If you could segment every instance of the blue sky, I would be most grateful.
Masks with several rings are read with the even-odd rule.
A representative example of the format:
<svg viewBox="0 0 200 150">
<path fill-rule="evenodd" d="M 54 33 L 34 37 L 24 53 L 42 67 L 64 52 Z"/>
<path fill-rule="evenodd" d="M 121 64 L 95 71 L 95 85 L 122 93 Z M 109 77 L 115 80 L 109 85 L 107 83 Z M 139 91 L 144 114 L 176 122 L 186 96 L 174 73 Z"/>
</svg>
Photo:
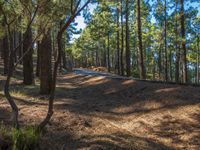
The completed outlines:
<svg viewBox="0 0 200 150">
<path fill-rule="evenodd" d="M 77 16 L 75 20 L 78 24 L 77 27 L 79 29 L 85 29 L 87 25 L 84 23 L 84 17 L 83 19 L 82 15 L 78 16 Z M 191 6 L 197 8 L 198 10 L 198 15 L 200 15 L 200 0 L 199 1 L 199 2 L 192 3 L 188 2 L 187 1 L 185 8 L 186 6 L 186 9 Z M 91 4 L 88 6 L 91 13 L 93 12 L 97 5 L 95 4 Z M 81 36 L 79 35 L 81 34 L 77 34 L 72 36 L 74 37 L 72 38 L 76 39 Z"/>
</svg>

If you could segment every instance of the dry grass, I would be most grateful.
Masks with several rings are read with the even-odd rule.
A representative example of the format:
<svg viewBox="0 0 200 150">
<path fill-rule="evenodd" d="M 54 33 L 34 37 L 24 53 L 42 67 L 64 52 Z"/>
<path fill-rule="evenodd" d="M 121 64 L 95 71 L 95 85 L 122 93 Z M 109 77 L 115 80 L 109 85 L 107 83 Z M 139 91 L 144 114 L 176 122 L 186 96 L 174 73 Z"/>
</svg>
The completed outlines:
<svg viewBox="0 0 200 150">
<path fill-rule="evenodd" d="M 179 149 L 198 150 L 200 146 L 200 88 L 196 87 L 141 82 L 130 80 L 120 80 L 89 76 L 71 74 L 67 74 L 59 77 L 57 88 L 55 104 L 55 112 L 50 124 L 47 127 L 47 131 L 41 142 L 41 149 L 56 149 L 82 150 L 115 149 L 119 150 L 124 149 L 142 150 L 169 149 Z M 24 124 L 38 124 L 46 114 L 47 108 L 47 101 L 42 97 L 37 94 L 38 88 L 37 83 L 36 86 L 26 87 L 21 85 L 12 92 L 20 108 L 20 122 Z M 0 101 L 0 120 L 9 121 L 10 109 L 6 101 Z"/>
</svg>

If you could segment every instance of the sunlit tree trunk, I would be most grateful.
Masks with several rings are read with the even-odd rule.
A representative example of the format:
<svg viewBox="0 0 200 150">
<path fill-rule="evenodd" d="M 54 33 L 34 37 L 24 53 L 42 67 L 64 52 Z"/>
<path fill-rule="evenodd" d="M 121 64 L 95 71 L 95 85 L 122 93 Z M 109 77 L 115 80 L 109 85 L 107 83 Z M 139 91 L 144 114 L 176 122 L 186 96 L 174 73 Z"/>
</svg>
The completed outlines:
<svg viewBox="0 0 200 150">
<path fill-rule="evenodd" d="M 182 46 L 182 53 L 181 53 L 182 55 L 181 60 L 182 58 L 182 65 L 183 71 L 182 69 L 183 75 L 183 81 L 185 84 L 188 80 L 187 71 L 187 61 L 186 54 L 187 56 L 186 45 L 185 30 L 185 21 L 184 6 L 184 0 L 180 0 L 181 6 L 181 30 Z"/>
</svg>

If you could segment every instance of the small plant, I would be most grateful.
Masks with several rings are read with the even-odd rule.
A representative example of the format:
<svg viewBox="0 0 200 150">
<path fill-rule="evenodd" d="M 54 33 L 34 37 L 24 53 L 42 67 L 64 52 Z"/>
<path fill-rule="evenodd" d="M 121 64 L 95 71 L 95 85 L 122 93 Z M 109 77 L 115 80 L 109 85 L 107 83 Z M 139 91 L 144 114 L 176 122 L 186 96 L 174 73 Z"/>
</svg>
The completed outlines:
<svg viewBox="0 0 200 150">
<path fill-rule="evenodd" d="M 32 150 L 36 149 L 37 145 L 38 147 L 38 143 L 40 136 L 40 135 L 37 131 L 36 133 L 36 128 L 34 127 L 27 127 L 25 128 L 17 130 L 19 129 L 13 129 L 12 133 L 13 149 L 14 150 Z"/>
</svg>

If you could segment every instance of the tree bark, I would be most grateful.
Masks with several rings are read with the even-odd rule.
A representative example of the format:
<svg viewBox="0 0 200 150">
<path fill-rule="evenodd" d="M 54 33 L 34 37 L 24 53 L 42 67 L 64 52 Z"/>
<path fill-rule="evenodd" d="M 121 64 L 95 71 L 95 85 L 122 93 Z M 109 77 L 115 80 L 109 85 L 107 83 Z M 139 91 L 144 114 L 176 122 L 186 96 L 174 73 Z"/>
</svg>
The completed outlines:
<svg viewBox="0 0 200 150">
<path fill-rule="evenodd" d="M 34 83 L 33 67 L 33 59 L 32 55 L 33 53 L 33 49 L 32 47 L 29 51 L 29 45 L 31 45 L 32 41 L 32 31 L 30 27 L 25 34 L 27 34 L 27 38 L 24 40 L 23 45 L 23 54 L 27 53 L 26 54 L 26 57 L 23 58 L 23 77 L 24 75 L 23 83 L 26 85 L 30 85 Z"/>
<path fill-rule="evenodd" d="M 40 75 L 40 41 L 38 41 L 37 44 L 37 61 L 36 72 L 36 76 L 39 77 Z"/>
<path fill-rule="evenodd" d="M 176 56 L 176 64 L 175 79 L 176 83 L 179 83 L 180 79 L 179 80 L 180 74 L 179 75 L 180 68 L 179 64 L 180 62 L 180 52 L 178 46 L 178 29 L 177 14 L 178 16 L 177 12 L 178 0 L 176 0 L 175 13 L 176 14 L 175 18 L 176 16 L 175 21 L 175 42 Z"/>
<path fill-rule="evenodd" d="M 124 17 L 123 12 L 123 0 L 121 0 L 121 54 L 120 59 L 121 57 L 120 61 L 121 65 L 121 74 L 123 77 L 124 73 L 124 63 L 123 60 L 124 62 L 123 56 L 124 58 L 124 35 L 123 20 L 123 15 Z"/>
<path fill-rule="evenodd" d="M 140 79 L 146 79 L 146 76 L 144 63 L 143 52 L 142 37 L 142 33 L 141 29 L 142 25 L 141 20 L 141 12 L 140 7 L 141 3 L 140 5 L 140 0 L 137 0 L 137 16 L 138 14 L 137 18 L 138 32 L 139 48 L 139 65 Z"/>
<path fill-rule="evenodd" d="M 197 60 L 196 67 L 197 65 L 196 76 L 196 83 L 199 84 L 199 36 L 197 36 Z"/>
<path fill-rule="evenodd" d="M 187 61 L 186 54 L 187 56 L 186 45 L 185 30 L 185 22 L 184 7 L 184 0 L 180 0 L 181 4 L 181 29 L 182 45 L 182 58 L 181 56 L 182 60 L 182 65 L 183 71 L 182 69 L 183 75 L 183 82 L 186 83 L 188 82 L 187 69 Z"/>
<path fill-rule="evenodd" d="M 129 44 L 130 39 L 129 26 L 129 0 L 126 0 L 126 71 L 128 78 L 131 74 L 130 59 L 130 42 Z"/>
<path fill-rule="evenodd" d="M 52 77 L 51 62 L 52 47 L 51 40 L 51 31 L 49 30 L 44 36 L 40 44 L 39 48 L 39 52 L 40 68 L 40 94 L 50 94 L 51 88 Z"/>
<path fill-rule="evenodd" d="M 119 24 L 119 17 L 120 13 L 119 6 L 119 0 L 116 2 L 118 2 L 117 7 L 117 70 L 119 76 L 120 74 L 120 39 Z"/>
<path fill-rule="evenodd" d="M 166 7 L 167 3 L 166 0 L 165 0 L 164 9 L 165 16 L 164 23 L 164 33 L 165 41 L 164 39 L 165 47 L 165 81 L 168 81 L 168 59 L 167 44 L 167 5 Z"/>
<path fill-rule="evenodd" d="M 108 41 L 107 54 L 107 60 L 108 72 L 110 72 L 111 68 L 110 70 L 111 66 L 110 68 L 110 33 L 108 33 Z"/>
</svg>

